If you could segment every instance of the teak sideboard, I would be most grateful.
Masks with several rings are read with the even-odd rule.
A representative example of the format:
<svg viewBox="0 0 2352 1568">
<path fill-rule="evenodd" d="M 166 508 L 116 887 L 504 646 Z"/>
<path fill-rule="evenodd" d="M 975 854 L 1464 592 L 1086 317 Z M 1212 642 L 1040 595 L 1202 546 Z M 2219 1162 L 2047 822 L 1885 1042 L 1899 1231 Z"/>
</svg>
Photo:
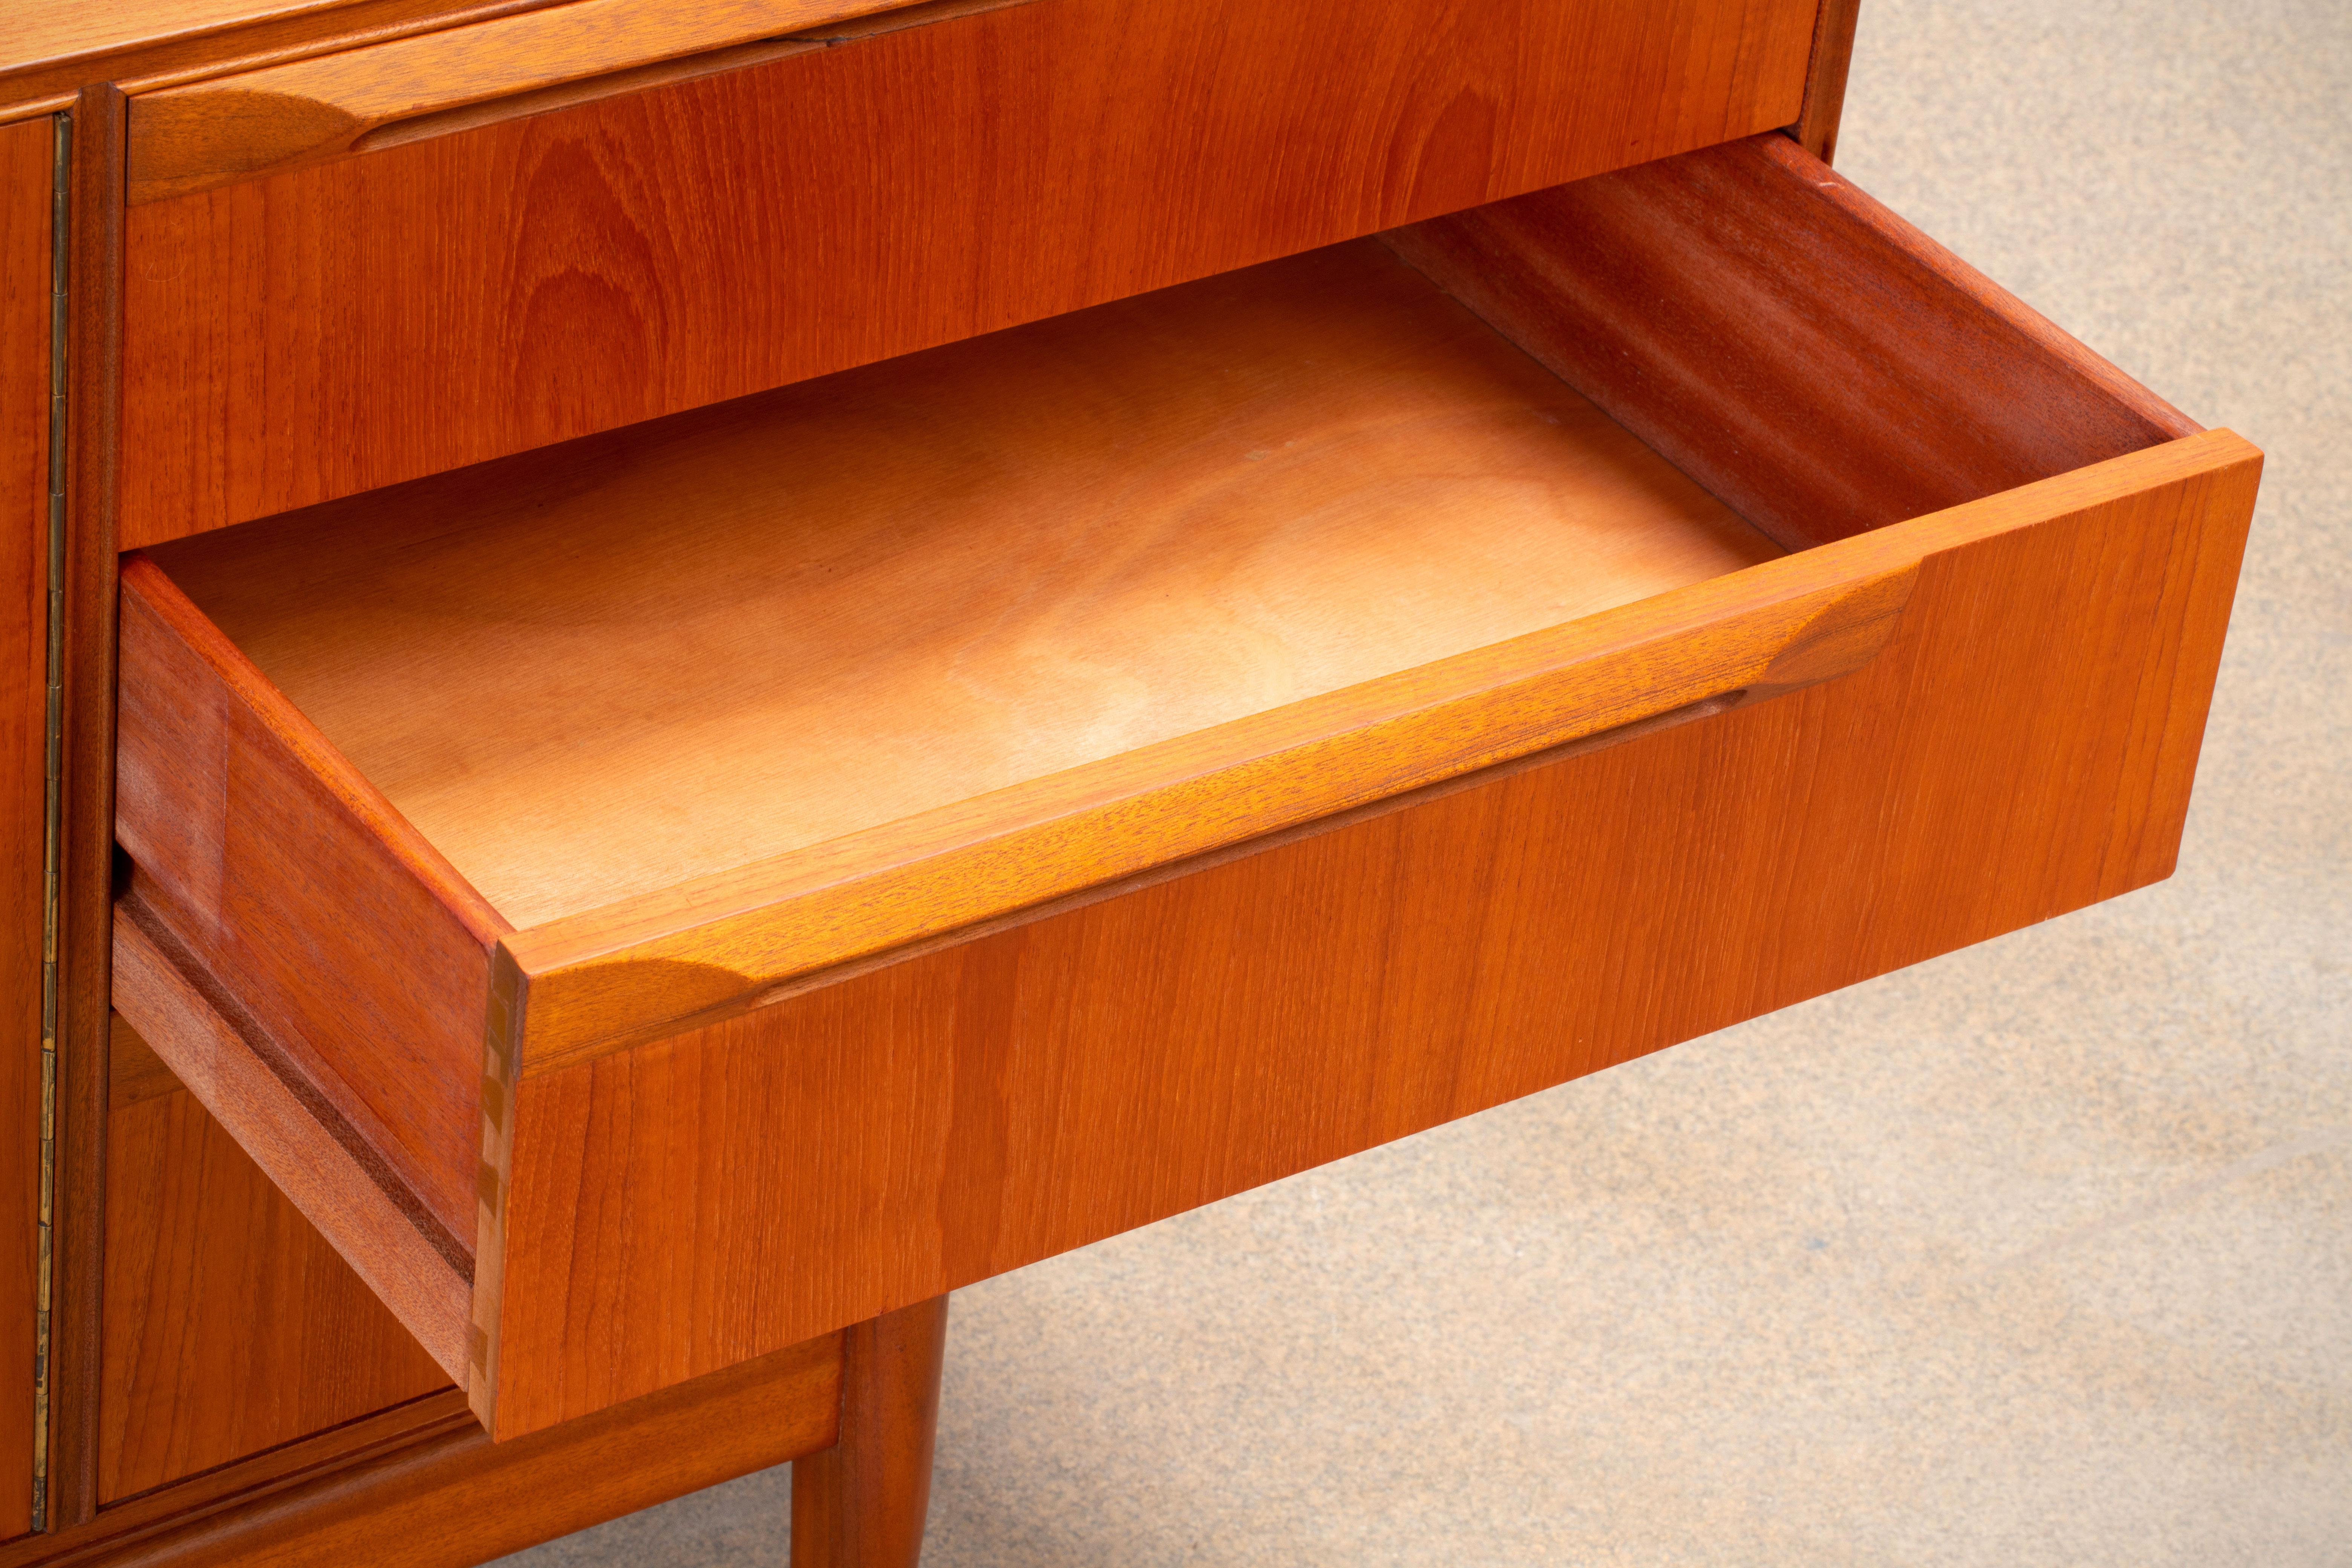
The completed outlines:
<svg viewBox="0 0 2352 1568">
<path fill-rule="evenodd" d="M 164 0 L 103 7 L 34 0 L 0 29 L 0 942 L 1 1563 L 467 1565 L 755 1468 L 794 1460 L 793 1561 L 902 1568 L 919 1555 L 951 1289 L 2167 876 L 2173 866 L 2262 459 L 2237 436 L 2199 426 L 1831 170 L 1853 0 Z"/>
</svg>

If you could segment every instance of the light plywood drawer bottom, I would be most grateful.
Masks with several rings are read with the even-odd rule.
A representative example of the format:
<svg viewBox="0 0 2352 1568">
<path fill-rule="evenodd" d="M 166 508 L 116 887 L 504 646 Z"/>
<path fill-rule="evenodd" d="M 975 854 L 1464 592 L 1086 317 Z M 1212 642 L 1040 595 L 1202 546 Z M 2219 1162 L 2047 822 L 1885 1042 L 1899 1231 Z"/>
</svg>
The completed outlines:
<svg viewBox="0 0 2352 1568">
<path fill-rule="evenodd" d="M 124 564 L 119 831 L 133 868 L 118 920 L 118 1005 L 451 1372 L 497 1436 L 538 1429 L 2167 875 L 2172 865 L 2260 458 L 2232 435 L 2202 431 L 1775 136 L 1703 152 L 615 433 L 167 545 Z"/>
</svg>

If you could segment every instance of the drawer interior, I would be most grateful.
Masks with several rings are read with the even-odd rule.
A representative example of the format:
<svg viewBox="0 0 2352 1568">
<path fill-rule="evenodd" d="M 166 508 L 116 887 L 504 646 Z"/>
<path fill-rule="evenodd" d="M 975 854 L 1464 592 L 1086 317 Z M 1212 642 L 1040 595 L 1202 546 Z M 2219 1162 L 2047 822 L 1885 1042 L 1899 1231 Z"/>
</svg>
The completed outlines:
<svg viewBox="0 0 2352 1568">
<path fill-rule="evenodd" d="M 523 928 L 824 841 L 1517 637 L 1780 555 L 1780 548 L 1383 246 L 1365 239 L 838 374 L 637 429 L 169 545 L 153 553 L 200 607 L 511 923 Z"/>
<path fill-rule="evenodd" d="M 571 443 L 164 545 L 150 552 L 201 610 L 514 928 L 532 927 L 815 847 L 1641 600 L 1800 549 L 2192 432 L 2192 425 L 1778 137 L 1738 142 Z"/>
</svg>

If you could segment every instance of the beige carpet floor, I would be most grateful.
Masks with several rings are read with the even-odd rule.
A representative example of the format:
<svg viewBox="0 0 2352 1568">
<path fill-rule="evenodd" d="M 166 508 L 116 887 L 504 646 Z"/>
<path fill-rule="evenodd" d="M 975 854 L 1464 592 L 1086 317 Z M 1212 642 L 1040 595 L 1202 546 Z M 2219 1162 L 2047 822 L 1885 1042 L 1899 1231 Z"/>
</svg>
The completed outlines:
<svg viewBox="0 0 2352 1568">
<path fill-rule="evenodd" d="M 2252 437 L 2271 458 L 2179 875 L 2167 884 L 961 1293 L 956 1301 L 927 1561 L 933 1568 L 1285 1564 L 2352 1564 L 2352 4 L 2343 1 L 1866 0 L 1840 168 L 2197 417 Z M 516 1556 L 518 1568 L 783 1564 L 789 1476 L 779 1469 Z"/>
</svg>

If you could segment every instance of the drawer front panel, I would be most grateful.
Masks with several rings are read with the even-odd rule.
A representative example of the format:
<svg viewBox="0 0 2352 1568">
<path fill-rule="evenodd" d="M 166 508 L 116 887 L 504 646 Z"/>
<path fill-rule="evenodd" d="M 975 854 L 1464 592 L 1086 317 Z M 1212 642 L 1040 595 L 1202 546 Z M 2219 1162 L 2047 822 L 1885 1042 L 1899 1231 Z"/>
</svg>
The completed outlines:
<svg viewBox="0 0 2352 1568">
<path fill-rule="evenodd" d="M 1401 0 L 1342 8 L 1129 0 L 1040 0 L 131 207 L 127 222 L 121 544 L 144 545 L 808 377 L 1791 122 L 1800 108 L 1815 5 L 1809 0 L 1696 0 L 1661 9 L 1585 0 Z"/>
<path fill-rule="evenodd" d="M 477 1289 L 477 1410 L 494 1405 L 498 1436 L 534 1429 L 2164 878 L 2172 868 L 2260 464 L 2252 447 L 2215 431 L 1825 549 L 1907 545 L 1926 555 L 1900 626 L 1874 661 L 1831 682 L 1571 756 L 885 968 L 659 1043 L 520 1080 L 490 1134 L 512 1151 L 509 1184 L 485 1199 L 503 1278 Z"/>
</svg>

